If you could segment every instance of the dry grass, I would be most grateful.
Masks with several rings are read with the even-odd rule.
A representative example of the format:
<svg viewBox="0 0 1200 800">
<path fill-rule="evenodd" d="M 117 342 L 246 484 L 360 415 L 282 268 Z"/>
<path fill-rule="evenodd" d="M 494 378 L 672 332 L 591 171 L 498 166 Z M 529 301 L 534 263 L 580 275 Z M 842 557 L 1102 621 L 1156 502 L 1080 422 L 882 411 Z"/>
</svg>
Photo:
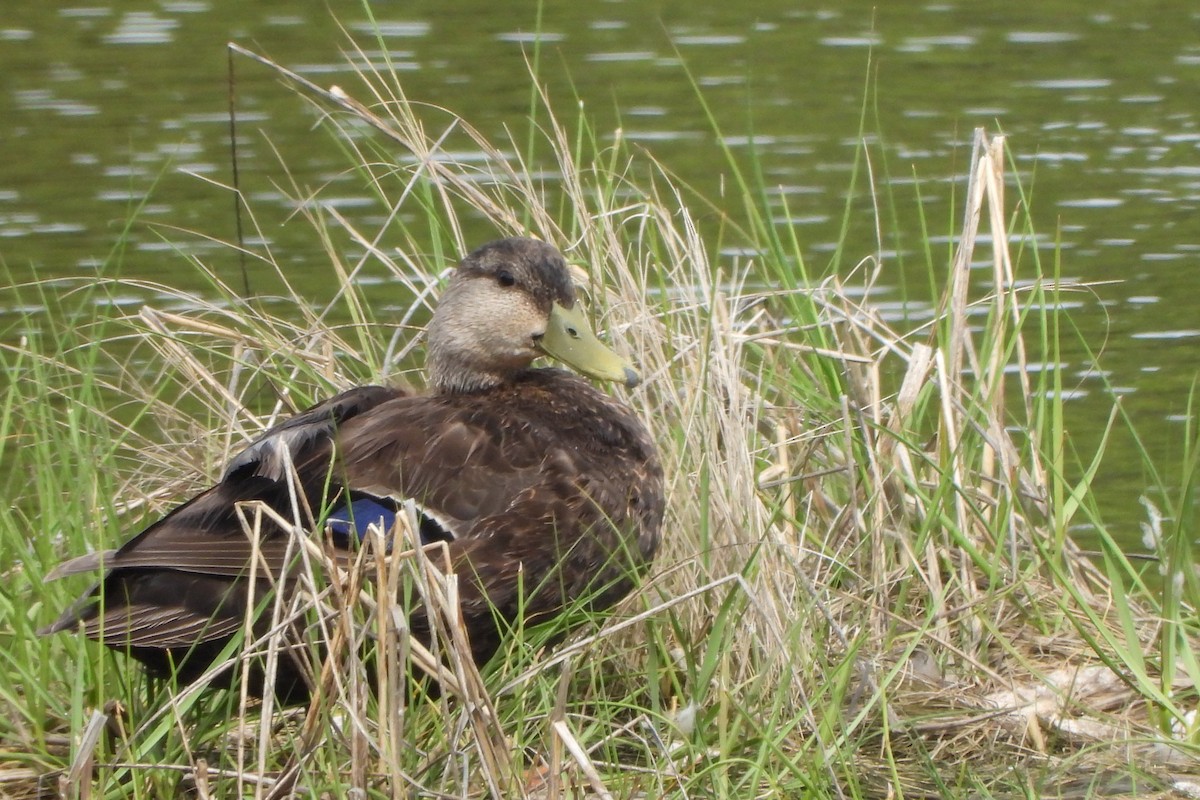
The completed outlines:
<svg viewBox="0 0 1200 800">
<path fill-rule="evenodd" d="M 155 369 L 120 372 L 105 388 L 106 396 L 138 398 L 157 429 L 100 418 L 143 461 L 116 493 L 125 505 L 82 512 L 80 521 L 168 505 L 261 429 L 318 394 L 388 374 L 418 340 L 407 328 L 386 345 L 355 278 L 379 265 L 415 301 L 410 320 L 419 320 L 449 255 L 470 249 L 463 230 L 482 219 L 498 235 L 539 235 L 591 269 L 592 306 L 608 334 L 635 359 L 647 380 L 627 397 L 657 437 L 670 483 L 665 543 L 653 575 L 609 620 L 598 620 L 554 650 L 540 646 L 553 632 L 519 631 L 506 655 L 481 676 L 463 652 L 453 583 L 438 568 L 438 553 L 364 551 L 358 566 L 338 567 L 296 527 L 305 555 L 296 605 L 275 604 L 276 619 L 306 618 L 330 648 L 313 666 L 324 689 L 309 709 L 285 713 L 233 691 L 215 701 L 193 688 L 163 693 L 134 687 L 133 710 L 95 712 L 77 687 L 73 707 L 36 734 L 5 733 L 6 750 L 41 749 L 0 772 L 0 793 L 27 797 L 35 774 L 50 794 L 85 797 L 132 785 L 145 796 L 183 785 L 198 796 L 365 796 L 624 797 L 1138 795 L 1165 791 L 1196 768 L 1194 744 L 1171 735 L 1170 721 L 1196 705 L 1195 670 L 1161 666 L 1163 620 L 1079 552 L 1065 532 L 1086 505 L 1087 479 L 1069 481 L 1053 376 L 1028 364 L 1053 359 L 1055 281 L 1015 279 L 1001 139 L 977 138 L 961 234 L 935 320 L 914 330 L 897 331 L 833 277 L 819 284 L 754 285 L 750 276 L 786 274 L 796 255 L 756 241 L 761 257 L 718 267 L 684 197 L 661 172 L 642 184 L 629 177 L 647 161 L 616 145 L 581 161 L 576 138 L 547 113 L 542 144 L 557 176 L 553 190 L 530 177 L 537 171 L 457 118 L 429 113 L 407 100 L 389 74 L 370 74 L 362 103 L 342 90 L 306 86 L 389 213 L 377 230 L 362 230 L 301 186 L 292 193 L 324 242 L 341 290 L 333 303 L 352 323 L 339 329 L 294 293 L 298 319 L 281 320 L 235 300 L 238 292 L 211 278 L 219 302 L 199 302 L 185 314 L 148 307 L 119 327 Z M 402 585 L 435 611 L 436 652 L 424 653 L 406 638 Z M 443 142 L 462 135 L 487 159 L 463 164 L 445 156 Z M 986 257 L 993 275 L 982 298 L 967 276 Z M 445 693 L 430 698 L 412 675 L 438 673 Z M 50 745 L 62 727 L 70 731 L 70 756 Z M 428 228 L 403 225 L 400 211 L 415 208 Z M 36 362 L 43 356 L 20 344 L 8 356 Z M 71 695 L 69 667 L 49 684 Z M 12 710 L 29 701 L 9 690 L 2 702 Z M 270 655 L 278 636 L 247 646 Z M 96 681 L 103 672 L 89 665 L 73 675 Z M 275 403 L 253 402 L 267 380 Z M 990 253 L 976 252 L 981 228 L 989 234 Z M 364 255 L 347 263 L 342 238 Z M 64 590 L 34 589 L 52 605 Z M 47 562 L 9 574 L 41 575 Z"/>
</svg>

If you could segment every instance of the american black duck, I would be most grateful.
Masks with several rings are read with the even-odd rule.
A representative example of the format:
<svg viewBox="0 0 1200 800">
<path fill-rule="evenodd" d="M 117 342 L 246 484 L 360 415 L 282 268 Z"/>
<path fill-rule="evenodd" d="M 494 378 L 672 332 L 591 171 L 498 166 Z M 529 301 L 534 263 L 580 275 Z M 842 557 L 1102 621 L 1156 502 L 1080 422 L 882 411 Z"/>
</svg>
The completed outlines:
<svg viewBox="0 0 1200 800">
<path fill-rule="evenodd" d="M 292 518 L 287 474 L 291 464 L 308 505 L 324 518 L 322 539 L 352 549 L 370 522 L 391 526 L 406 499 L 416 503 L 423 541 L 445 540 L 460 584 L 461 610 L 477 663 L 495 653 L 505 621 L 545 619 L 576 598 L 588 598 L 592 608 L 606 608 L 627 594 L 657 549 L 664 506 L 662 473 L 650 435 L 628 408 L 571 372 L 531 366 L 540 355 L 557 358 L 590 378 L 635 385 L 639 378 L 629 365 L 593 337 L 585 322 L 566 263 L 555 247 L 533 239 L 513 238 L 489 243 L 465 257 L 453 274 L 427 328 L 427 368 L 430 390 L 422 395 L 376 385 L 351 389 L 276 425 L 231 459 L 218 483 L 184 503 L 113 551 L 85 556 L 59 566 L 57 576 L 106 569 L 99 584 L 43 632 L 76 630 L 143 662 L 151 672 L 189 684 L 203 674 L 243 626 L 248 599 L 251 546 L 235 507 L 257 500 Z M 281 658 L 274 691 L 286 701 L 302 701 L 312 689 L 307 671 Z M 289 532 L 265 520 L 260 542 L 263 561 L 274 575 L 284 570 Z M 409 622 L 419 636 L 423 628 L 420 611 Z"/>
</svg>

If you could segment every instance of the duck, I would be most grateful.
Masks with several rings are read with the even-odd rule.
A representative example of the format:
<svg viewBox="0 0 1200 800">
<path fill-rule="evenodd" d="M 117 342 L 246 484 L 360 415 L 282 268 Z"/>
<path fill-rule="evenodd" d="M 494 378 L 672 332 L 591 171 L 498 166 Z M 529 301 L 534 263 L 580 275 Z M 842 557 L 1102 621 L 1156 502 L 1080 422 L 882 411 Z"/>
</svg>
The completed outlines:
<svg viewBox="0 0 1200 800">
<path fill-rule="evenodd" d="M 515 237 L 491 242 L 467 254 L 452 272 L 426 328 L 426 391 L 371 385 L 349 389 L 269 428 L 232 456 L 215 484 L 177 506 L 115 550 L 91 553 L 60 564 L 50 578 L 100 571 L 99 581 L 41 633 L 73 631 L 132 657 L 154 676 L 190 685 L 205 676 L 211 685 L 231 686 L 233 670 L 214 671 L 250 618 L 259 637 L 269 631 L 269 607 L 251 575 L 283 575 L 296 554 L 293 531 L 263 513 L 256 543 L 244 531 L 247 504 L 263 504 L 284 520 L 293 519 L 297 493 L 312 511 L 314 538 L 347 556 L 373 526 L 390 532 L 400 517 L 415 513 L 421 544 L 439 543 L 458 581 L 461 618 L 475 663 L 487 663 L 513 625 L 551 619 L 576 602 L 601 612 L 625 597 L 645 575 L 659 546 L 665 505 L 662 466 L 651 434 L 629 406 L 596 387 L 593 380 L 635 387 L 641 380 L 631 364 L 599 340 L 589 327 L 567 261 L 556 247 L 535 238 Z M 315 689 L 314 670 L 300 658 L 280 658 L 269 686 L 262 663 L 251 668 L 250 693 L 273 691 L 284 703 L 306 702 Z M 408 617 L 413 637 L 429 639 L 428 615 L 417 607 Z M 534 364 L 545 356 L 575 370 Z"/>
</svg>

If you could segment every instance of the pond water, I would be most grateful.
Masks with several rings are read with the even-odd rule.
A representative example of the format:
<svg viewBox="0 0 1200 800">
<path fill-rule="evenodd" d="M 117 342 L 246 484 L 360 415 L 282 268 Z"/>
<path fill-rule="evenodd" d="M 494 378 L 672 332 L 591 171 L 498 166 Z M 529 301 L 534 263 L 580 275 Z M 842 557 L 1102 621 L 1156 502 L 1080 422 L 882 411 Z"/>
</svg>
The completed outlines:
<svg viewBox="0 0 1200 800">
<path fill-rule="evenodd" d="M 1094 284 L 1071 317 L 1089 347 L 1101 353 L 1101 370 L 1077 346 L 1066 353 L 1073 378 L 1068 425 L 1082 454 L 1094 446 L 1117 393 L 1160 465 L 1177 461 L 1189 388 L 1196 378 L 1200 337 L 1200 8 L 1191 0 L 1131 3 L 1124 0 L 890 3 L 876 10 L 873 1 L 693 3 L 641 0 L 545 4 L 492 2 L 415 0 L 371 4 L 380 39 L 360 3 L 288 4 L 201 0 L 8 4 L 0 21 L 0 261 L 12 278 L 86 275 L 104 260 L 148 191 L 140 219 L 233 239 L 232 201 L 208 181 L 229 182 L 226 41 L 240 42 L 324 85 L 350 81 L 344 27 L 375 61 L 385 53 L 402 75 L 407 96 L 451 108 L 488 134 L 523 129 L 530 102 L 527 58 L 540 34 L 539 71 L 560 111 L 573 110 L 576 96 L 602 134 L 620 128 L 703 194 L 721 191 L 719 143 L 690 82 L 696 81 L 729 145 L 743 152 L 752 138 L 768 185 L 781 186 L 810 267 L 818 271 L 832 256 L 855 152 L 864 95 L 871 85 L 870 135 L 883 141 L 893 187 L 920 181 L 926 215 L 936 232 L 955 226 L 974 126 L 1006 132 L 1043 240 L 1061 247 L 1063 275 Z M 302 184 L 331 180 L 345 165 L 295 95 L 264 70 L 244 61 L 237 65 L 237 108 L 242 127 L 268 129 L 270 141 L 253 134 L 241 151 L 242 180 L 256 210 L 278 205 L 279 218 L 267 226 L 273 247 L 295 265 L 295 282 L 320 281 L 324 257 L 306 225 L 280 225 L 288 210 L 270 181 L 279 175 L 274 146 Z M 1128 441 L 1119 440 L 1101 476 L 1105 506 L 1117 532 L 1137 549 L 1144 477 Z M 127 236 L 121 271 L 183 285 L 196 278 L 155 227 L 140 224 Z M 895 219 L 883 275 L 899 302 L 907 255 L 921 275 L 921 236 L 914 204 L 913 216 Z M 851 262 L 876 250 L 870 225 L 863 223 L 860 252 L 847 254 Z M 195 245 L 207 260 L 231 259 L 228 253 Z M 0 332 L 8 328 L 14 309 L 0 309 Z"/>
</svg>

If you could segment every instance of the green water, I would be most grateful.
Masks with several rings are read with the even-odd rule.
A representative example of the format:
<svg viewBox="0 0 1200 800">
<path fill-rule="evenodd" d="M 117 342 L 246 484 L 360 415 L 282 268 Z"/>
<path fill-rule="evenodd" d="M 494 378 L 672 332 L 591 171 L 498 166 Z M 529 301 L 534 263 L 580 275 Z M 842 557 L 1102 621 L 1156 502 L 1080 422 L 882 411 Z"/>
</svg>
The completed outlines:
<svg viewBox="0 0 1200 800">
<path fill-rule="evenodd" d="M 925 213 L 941 247 L 957 219 L 973 127 L 1007 132 L 1045 249 L 1061 246 L 1063 275 L 1095 285 L 1068 298 L 1082 339 L 1103 355 L 1097 367 L 1078 346 L 1063 354 L 1072 378 L 1069 426 L 1082 453 L 1095 445 L 1115 392 L 1137 423 L 1155 460 L 1168 465 L 1177 457 L 1200 336 L 1200 36 L 1200 9 L 1190 0 L 1138 4 L 1125 2 L 721 3 L 644 2 L 550 3 L 539 13 L 536 3 L 417 2 L 371 4 L 380 37 L 359 3 L 308 4 L 239 3 L 228 0 L 165 0 L 161 2 L 7 3 L 0 21 L 0 261 L 14 278 L 90 275 L 107 258 L 135 209 L 141 209 L 120 258 L 122 274 L 200 290 L 194 271 L 174 250 L 182 238 L 190 251 L 235 280 L 237 262 L 226 247 L 175 233 L 179 227 L 230 241 L 234 236 L 230 164 L 226 41 L 235 41 L 270 56 L 322 85 L 354 83 L 341 24 L 364 51 L 350 61 L 394 64 L 409 97 L 454 110 L 491 136 L 527 129 L 532 59 L 560 114 L 582 109 L 609 139 L 618 128 L 704 194 L 719 198 L 724 186 L 719 143 L 691 84 L 696 82 L 730 147 L 747 158 L 752 144 L 766 181 L 788 199 L 777 223 L 795 228 L 810 266 L 819 272 L 831 259 L 850 180 L 864 95 L 873 98 L 867 130 L 883 143 L 871 168 L 892 186 L 900 214 L 885 220 L 882 286 L 874 295 L 888 315 L 920 314 L 920 303 L 902 289 L 923 274 L 920 227 L 909 186 L 919 180 Z M 321 296 L 327 262 L 307 223 L 294 221 L 274 182 L 286 180 L 275 150 L 300 186 L 321 187 L 346 215 L 368 214 L 364 188 L 342 174 L 347 163 L 325 135 L 313 132 L 314 114 L 270 72 L 240 59 L 236 62 L 241 182 L 276 258 L 291 265 L 293 282 Z M 1118 533 L 1138 549 L 1139 496 L 1146 479 L 1123 437 L 1101 473 L 1102 499 Z M 869 198 L 862 198 L 845 263 L 876 252 Z M 11 331 L 14 308 L 0 308 L 0 331 Z M 154 298 L 132 290 L 117 301 L 134 305 Z"/>
</svg>

